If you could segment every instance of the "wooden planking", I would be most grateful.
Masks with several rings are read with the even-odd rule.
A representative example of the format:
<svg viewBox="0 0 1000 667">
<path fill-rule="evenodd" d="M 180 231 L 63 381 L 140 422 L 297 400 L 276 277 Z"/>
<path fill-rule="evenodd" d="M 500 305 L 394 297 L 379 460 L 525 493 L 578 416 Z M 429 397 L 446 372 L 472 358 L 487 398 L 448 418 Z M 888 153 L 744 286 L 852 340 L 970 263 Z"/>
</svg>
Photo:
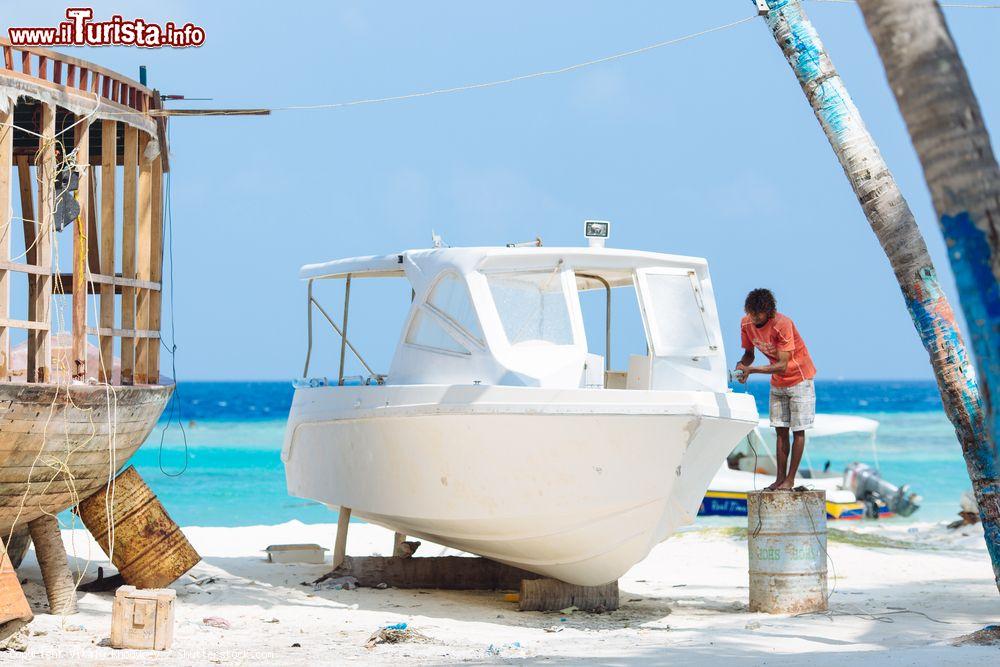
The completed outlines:
<svg viewBox="0 0 1000 667">
<path fill-rule="evenodd" d="M 43 385 L 0 383 L 0 412 L 3 418 L 0 427 L 0 449 L 9 450 L 13 458 L 23 462 L 23 476 L 16 481 L 7 481 L 12 468 L 6 464 L 4 481 L 0 482 L 0 533 L 6 534 L 18 514 L 25 491 L 30 491 L 17 522 L 20 526 L 47 512 L 56 513 L 89 496 L 106 483 L 110 469 L 120 466 L 137 449 L 153 428 L 172 391 L 172 387 L 123 387 L 116 390 L 117 411 L 115 465 L 111 465 L 108 435 L 100 430 L 109 420 L 106 388 L 99 385 Z M 44 460 L 66 461 L 75 478 L 76 496 L 65 482 L 55 480 L 47 491 L 27 484 L 31 465 L 38 455 Z M 89 471 L 102 463 L 106 474 L 96 475 Z M 17 428 L 28 424 L 33 428 Z M 5 450 L 0 457 L 8 457 Z"/>
<path fill-rule="evenodd" d="M 113 277 L 115 271 L 115 202 L 117 135 L 118 122 L 111 120 L 103 120 L 102 126 L 101 189 L 100 274 Z M 100 309 L 99 326 L 105 329 L 114 328 L 115 304 L 115 285 L 103 283 L 100 289 Z M 114 335 L 101 335 L 99 344 L 101 364 L 99 371 L 99 380 L 110 384 L 114 353 Z"/>
<path fill-rule="evenodd" d="M 127 125 L 125 129 L 123 187 L 122 277 L 128 279 L 136 279 L 136 242 L 137 206 L 136 193 L 138 161 L 138 129 Z M 131 339 L 122 339 L 120 356 L 121 374 L 121 383 L 128 385 L 134 382 L 135 356 L 135 341 Z M 135 329 L 135 288 L 123 287 L 121 299 L 121 328 L 129 330 Z"/>
<path fill-rule="evenodd" d="M 13 105 L 8 103 L 8 110 L 0 113 L 0 230 L 0 259 L 8 260 L 10 256 L 11 195 L 11 184 L 10 180 L 13 148 Z M 10 361 L 10 341 L 9 330 L 5 327 L 0 327 L 0 380 L 5 381 L 9 379 Z M 7 319 L 10 315 L 10 277 L 8 271 L 0 271 L 0 318 Z"/>
<path fill-rule="evenodd" d="M 51 272 L 52 262 L 51 244 L 54 233 L 54 218 L 53 203 L 56 162 L 55 149 L 55 108 L 47 103 L 41 101 L 41 136 L 36 167 L 39 186 L 38 211 L 37 264 Z M 50 375 L 51 353 L 51 339 L 48 330 L 40 330 L 35 333 L 35 352 L 33 366 L 29 361 L 28 380 L 32 382 L 48 382 Z M 35 298 L 35 319 L 40 322 L 49 323 L 52 294 L 52 275 L 38 275 Z"/>
<path fill-rule="evenodd" d="M 151 241 L 153 221 L 153 174 L 152 161 L 145 158 L 145 152 L 150 140 L 149 136 L 141 133 L 139 144 L 138 219 L 136 251 L 137 249 L 137 279 L 149 281 L 151 277 Z M 136 384 L 149 384 L 150 380 L 148 352 L 149 348 L 148 339 L 139 339 L 136 343 L 135 380 Z M 150 328 L 149 308 L 150 294 L 148 290 L 139 289 L 136 293 L 136 322 L 135 329 L 145 330 Z"/>
<path fill-rule="evenodd" d="M 159 156 L 153 160 L 152 171 L 152 222 L 150 238 L 150 279 L 153 283 L 160 284 L 162 280 L 163 252 L 163 162 Z M 158 332 L 161 327 L 161 315 L 162 293 L 158 290 L 148 292 L 149 304 L 148 328 Z M 147 353 L 147 381 L 151 383 L 159 383 L 159 375 L 160 343 L 157 341 L 150 344 Z"/>
<path fill-rule="evenodd" d="M 76 157 L 79 175 L 79 187 L 77 191 L 77 197 L 80 207 L 80 212 L 73 226 L 73 273 L 74 279 L 72 287 L 72 332 L 71 367 L 73 380 L 82 381 L 87 377 L 87 284 L 86 277 L 88 265 L 88 233 L 90 212 L 91 174 L 89 163 L 90 150 L 89 146 L 90 120 L 79 119 L 75 129 L 75 141 Z"/>
</svg>

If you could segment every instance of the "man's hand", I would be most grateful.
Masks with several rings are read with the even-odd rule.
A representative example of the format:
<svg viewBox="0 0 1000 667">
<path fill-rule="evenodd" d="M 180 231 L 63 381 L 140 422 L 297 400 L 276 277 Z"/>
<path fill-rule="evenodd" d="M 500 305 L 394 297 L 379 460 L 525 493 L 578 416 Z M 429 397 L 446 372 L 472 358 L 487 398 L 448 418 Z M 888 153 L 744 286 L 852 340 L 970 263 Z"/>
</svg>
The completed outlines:
<svg viewBox="0 0 1000 667">
<path fill-rule="evenodd" d="M 749 375 L 753 372 L 752 367 L 746 364 L 741 361 L 736 366 L 736 370 L 740 372 L 738 376 L 738 381 L 741 383 L 746 384 L 748 380 Z"/>
</svg>

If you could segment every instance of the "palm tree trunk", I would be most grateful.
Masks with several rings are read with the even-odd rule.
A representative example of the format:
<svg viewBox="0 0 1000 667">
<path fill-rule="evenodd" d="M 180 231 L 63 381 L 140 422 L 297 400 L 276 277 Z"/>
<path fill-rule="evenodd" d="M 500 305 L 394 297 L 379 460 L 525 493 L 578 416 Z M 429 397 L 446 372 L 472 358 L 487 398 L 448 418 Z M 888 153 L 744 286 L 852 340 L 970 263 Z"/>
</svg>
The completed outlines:
<svg viewBox="0 0 1000 667">
<path fill-rule="evenodd" d="M 887 256 L 918 334 L 929 356 L 947 416 L 955 428 L 981 508 L 994 506 L 998 485 L 994 467 L 984 466 L 981 453 L 990 449 L 976 379 L 949 304 L 939 284 L 936 272 L 913 215 L 816 32 L 798 0 L 768 0 L 769 11 L 765 20 L 800 84 L 838 158 L 868 220 Z M 999 589 L 1000 580 L 1000 516 L 981 510 L 990 554 Z"/>
<path fill-rule="evenodd" d="M 994 396 L 1000 396 L 1000 172 L 983 119 L 982 114 L 965 69 L 936 0 L 858 0 L 868 28 L 878 48 L 889 81 L 919 157 L 945 239 L 975 354 L 990 446 L 983 445 L 965 454 L 989 542 L 1000 545 L 1000 483 L 1000 462 L 997 447 L 1000 442 L 1000 421 Z"/>
</svg>

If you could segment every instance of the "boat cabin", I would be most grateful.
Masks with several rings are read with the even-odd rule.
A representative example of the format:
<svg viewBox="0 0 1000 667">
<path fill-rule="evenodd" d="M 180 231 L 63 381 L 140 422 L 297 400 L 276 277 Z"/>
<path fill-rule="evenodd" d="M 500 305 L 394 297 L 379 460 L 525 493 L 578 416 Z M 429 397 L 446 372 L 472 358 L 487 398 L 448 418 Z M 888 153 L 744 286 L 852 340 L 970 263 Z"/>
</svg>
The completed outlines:
<svg viewBox="0 0 1000 667">
<path fill-rule="evenodd" d="M 724 349 L 707 262 L 699 258 L 609 248 L 489 247 L 412 250 L 397 254 L 346 259 L 304 266 L 299 275 L 309 283 L 309 349 L 303 376 L 308 379 L 313 340 L 312 319 L 317 309 L 340 336 L 341 351 L 338 384 L 345 384 L 344 361 L 347 351 L 355 354 L 371 375 L 366 382 L 399 385 L 428 384 L 471 384 L 604 389 L 726 391 L 728 386 Z M 403 277 L 412 287 L 410 308 L 388 373 L 376 373 L 364 360 L 347 330 L 350 289 L 353 279 Z M 610 368 L 613 325 L 611 292 L 617 289 L 633 290 L 638 301 L 647 348 L 630 355 L 627 368 Z M 605 355 L 589 353 L 579 295 L 596 290 L 606 294 Z M 345 280 L 345 313 L 340 327 L 312 294 L 314 280 Z"/>
</svg>

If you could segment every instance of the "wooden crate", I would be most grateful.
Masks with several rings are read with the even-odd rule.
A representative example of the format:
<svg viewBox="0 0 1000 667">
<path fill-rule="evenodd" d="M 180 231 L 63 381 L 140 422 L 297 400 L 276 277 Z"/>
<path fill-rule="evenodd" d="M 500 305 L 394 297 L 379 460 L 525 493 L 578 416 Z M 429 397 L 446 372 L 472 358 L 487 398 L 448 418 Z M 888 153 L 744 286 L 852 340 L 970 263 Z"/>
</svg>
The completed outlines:
<svg viewBox="0 0 1000 667">
<path fill-rule="evenodd" d="M 113 609 L 111 633 L 111 644 L 113 648 L 165 650 L 171 647 L 173 636 L 175 591 L 171 589 L 153 589 L 145 590 L 137 589 L 133 586 L 123 586 L 117 589 Z"/>
</svg>

